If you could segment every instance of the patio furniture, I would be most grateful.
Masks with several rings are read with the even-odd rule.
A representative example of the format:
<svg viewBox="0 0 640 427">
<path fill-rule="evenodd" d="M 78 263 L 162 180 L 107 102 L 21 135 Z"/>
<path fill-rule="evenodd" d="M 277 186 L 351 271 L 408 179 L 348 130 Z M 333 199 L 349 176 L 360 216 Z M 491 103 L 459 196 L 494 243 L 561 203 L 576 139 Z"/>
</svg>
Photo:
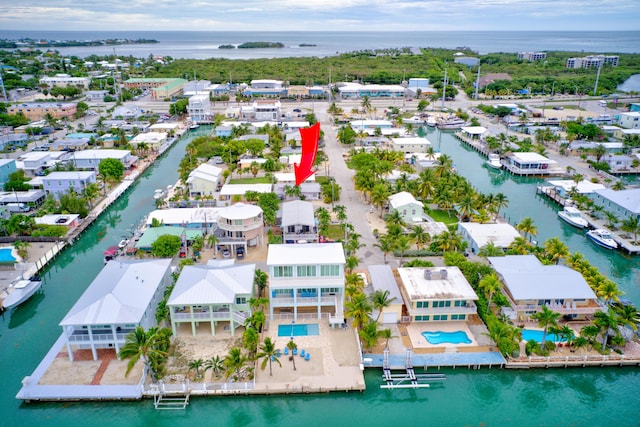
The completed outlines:
<svg viewBox="0 0 640 427">
<path fill-rule="evenodd" d="M 310 353 L 306 353 L 305 357 L 303 358 L 307 361 L 311 360 L 310 359 Z"/>
<path fill-rule="evenodd" d="M 292 351 L 292 353 L 294 356 L 297 355 L 298 351 L 297 348 L 294 348 Z"/>
<path fill-rule="evenodd" d="M 300 353 L 300 356 L 304 358 L 305 356 L 305 351 L 303 348 Z"/>
<path fill-rule="evenodd" d="M 288 347 L 285 347 L 284 350 L 284 355 L 288 355 L 289 354 L 289 350 Z"/>
</svg>

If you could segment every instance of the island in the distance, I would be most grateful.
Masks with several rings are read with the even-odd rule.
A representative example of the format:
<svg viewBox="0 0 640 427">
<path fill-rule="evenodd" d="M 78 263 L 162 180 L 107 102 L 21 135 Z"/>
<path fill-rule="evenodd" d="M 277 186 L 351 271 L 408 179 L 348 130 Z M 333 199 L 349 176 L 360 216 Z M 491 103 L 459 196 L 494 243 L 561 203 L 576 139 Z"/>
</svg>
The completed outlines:
<svg viewBox="0 0 640 427">
<path fill-rule="evenodd" d="M 159 41 L 154 39 L 116 39 L 94 40 L 54 40 L 40 39 L 22 38 L 17 40 L 5 39 L 0 39 L 0 48 L 47 47 L 67 47 L 90 46 L 113 45 L 140 44 L 152 44 L 159 43 Z"/>
<path fill-rule="evenodd" d="M 285 46 L 283 43 L 279 42 L 246 42 L 236 46 L 240 49 L 247 48 L 284 48 Z"/>
<path fill-rule="evenodd" d="M 302 43 L 297 46 L 301 47 L 315 47 L 318 45 L 314 44 Z"/>
</svg>

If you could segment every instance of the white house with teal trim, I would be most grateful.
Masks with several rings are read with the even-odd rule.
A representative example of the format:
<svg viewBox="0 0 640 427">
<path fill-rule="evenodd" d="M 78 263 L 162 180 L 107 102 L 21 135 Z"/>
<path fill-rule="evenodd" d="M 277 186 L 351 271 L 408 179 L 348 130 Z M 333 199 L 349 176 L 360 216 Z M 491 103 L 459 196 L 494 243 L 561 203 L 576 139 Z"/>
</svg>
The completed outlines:
<svg viewBox="0 0 640 427">
<path fill-rule="evenodd" d="M 115 260 L 108 262 L 59 324 L 62 327 L 70 360 L 74 360 L 73 349 L 91 349 L 94 360 L 98 360 L 97 349 L 113 348 L 117 354 L 125 343 L 127 335 L 139 325 L 146 330 L 157 325 L 155 314 L 159 302 L 163 299 L 165 290 L 171 282 L 171 259 L 153 259 L 149 260 Z"/>
<path fill-rule="evenodd" d="M 478 299 L 477 295 L 458 267 L 452 266 L 448 267 L 414 268 L 398 268 L 401 284 L 400 290 L 412 322 L 467 321 L 471 315 L 477 314 L 477 307 L 475 303 Z"/>
<path fill-rule="evenodd" d="M 178 336 L 180 325 L 184 323 L 189 324 L 192 336 L 196 336 L 199 329 L 210 327 L 210 334 L 215 335 L 217 325 L 221 323 L 228 325 L 228 329 L 233 337 L 237 327 L 242 326 L 251 313 L 249 301 L 253 296 L 255 268 L 255 264 L 234 265 L 234 260 L 210 260 L 207 265 L 184 266 L 167 303 L 170 314 L 171 326 L 174 336 Z"/>
<path fill-rule="evenodd" d="M 389 199 L 389 213 L 392 214 L 397 211 L 406 223 L 417 222 L 422 222 L 424 215 L 424 209 L 423 204 L 419 201 L 410 193 L 404 191 L 390 196 Z"/>
<path fill-rule="evenodd" d="M 331 324 L 342 324 L 344 320 L 345 257 L 342 243 L 310 243 L 297 245 L 277 244 L 269 245 L 267 263 L 269 272 L 270 306 L 270 319 L 312 319 L 328 318 Z"/>
</svg>

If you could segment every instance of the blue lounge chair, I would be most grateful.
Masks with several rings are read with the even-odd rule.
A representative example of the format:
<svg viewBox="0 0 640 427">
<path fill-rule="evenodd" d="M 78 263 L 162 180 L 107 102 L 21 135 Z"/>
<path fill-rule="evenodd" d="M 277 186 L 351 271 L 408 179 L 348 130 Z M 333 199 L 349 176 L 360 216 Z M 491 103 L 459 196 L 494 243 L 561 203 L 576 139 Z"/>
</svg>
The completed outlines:
<svg viewBox="0 0 640 427">
<path fill-rule="evenodd" d="M 284 349 L 284 355 L 288 355 L 289 353 L 289 349 L 290 348 L 286 347 Z"/>
<path fill-rule="evenodd" d="M 311 360 L 310 359 L 310 353 L 306 353 L 305 357 L 303 358 L 307 361 Z"/>
<path fill-rule="evenodd" d="M 281 357 L 282 355 L 281 351 L 279 350 L 281 349 L 277 349 L 276 352 L 276 357 Z"/>
<path fill-rule="evenodd" d="M 292 354 L 295 355 L 297 355 L 298 351 L 297 352 L 297 348 L 295 348 L 292 350 Z"/>
<path fill-rule="evenodd" d="M 304 358 L 305 356 L 305 351 L 303 348 L 300 353 L 300 356 Z"/>
</svg>

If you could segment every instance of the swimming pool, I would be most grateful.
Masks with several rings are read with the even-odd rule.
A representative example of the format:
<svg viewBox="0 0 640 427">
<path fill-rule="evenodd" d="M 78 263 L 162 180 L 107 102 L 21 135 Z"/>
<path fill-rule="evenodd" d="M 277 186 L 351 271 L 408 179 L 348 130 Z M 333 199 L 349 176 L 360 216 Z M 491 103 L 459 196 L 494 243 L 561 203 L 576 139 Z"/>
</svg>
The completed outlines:
<svg viewBox="0 0 640 427">
<path fill-rule="evenodd" d="M 14 263 L 18 260 L 13 256 L 12 251 L 13 253 L 13 248 L 9 247 L 2 247 L 4 248 L 0 248 L 0 263 Z"/>
<path fill-rule="evenodd" d="M 299 336 L 315 336 L 319 335 L 319 324 L 286 324 L 284 325 L 278 325 L 278 336 L 286 336 L 290 337 Z"/>
<path fill-rule="evenodd" d="M 430 331 L 422 332 L 422 336 L 426 339 L 428 343 L 433 344 L 449 343 L 454 344 L 469 344 L 473 341 L 467 336 L 466 332 L 462 331 L 448 332 L 438 331 L 434 332 Z"/>
<path fill-rule="evenodd" d="M 543 335 L 543 330 L 522 329 L 522 339 L 525 341 L 533 340 L 541 344 Z M 562 338 L 556 335 L 551 333 L 547 333 L 546 337 L 546 341 L 559 342 L 566 342 L 566 338 Z"/>
</svg>

